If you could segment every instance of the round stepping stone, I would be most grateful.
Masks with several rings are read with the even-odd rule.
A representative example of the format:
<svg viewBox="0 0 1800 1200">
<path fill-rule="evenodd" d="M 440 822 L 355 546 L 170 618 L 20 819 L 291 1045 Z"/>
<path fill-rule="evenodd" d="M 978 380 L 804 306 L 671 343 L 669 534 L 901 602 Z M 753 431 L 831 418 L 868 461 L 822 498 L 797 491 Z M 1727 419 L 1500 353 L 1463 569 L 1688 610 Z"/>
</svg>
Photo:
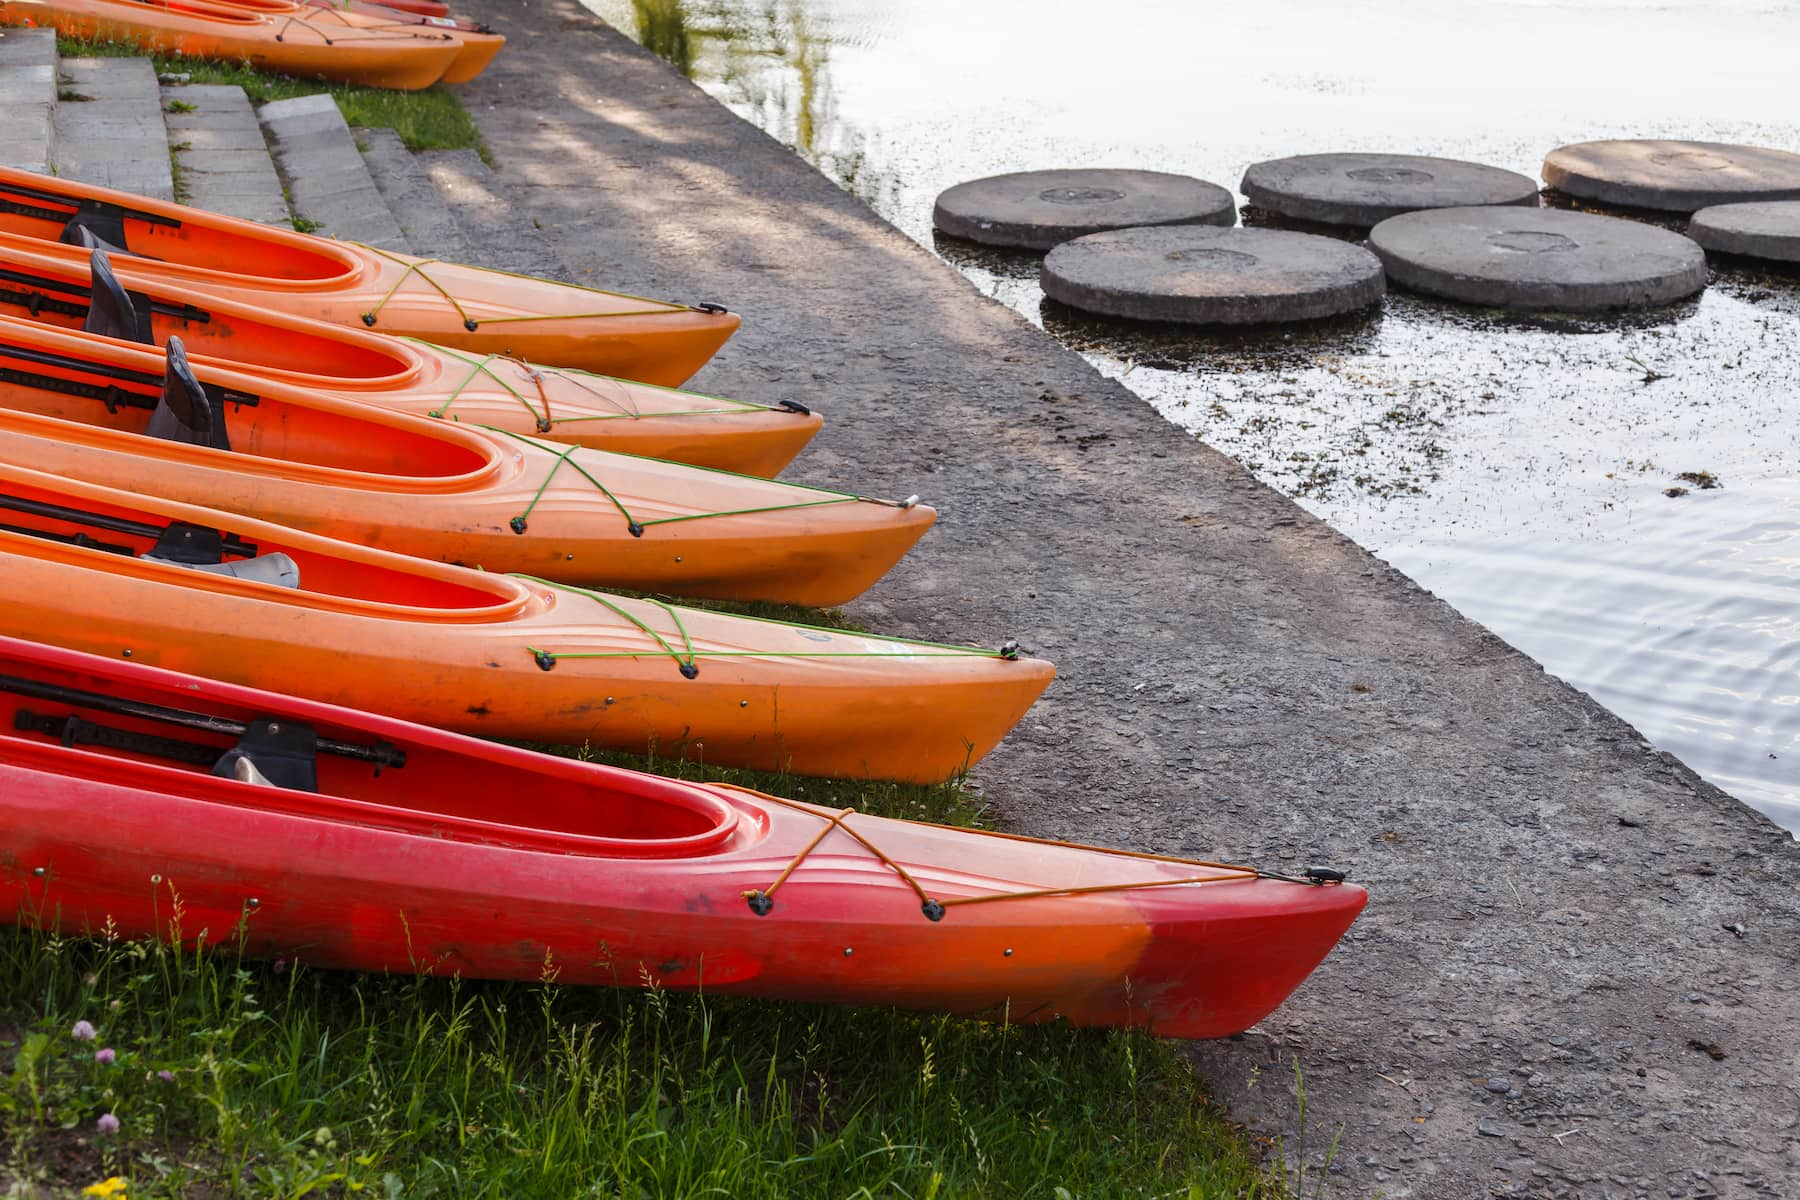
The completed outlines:
<svg viewBox="0 0 1800 1200">
<path fill-rule="evenodd" d="M 1045 259 L 1040 281 L 1047 296 L 1071 307 L 1114 317 L 1188 324 L 1249 324 L 1306 320 L 1345 314 L 1378 302 L 1386 291 L 1380 260 L 1363 248 L 1330 237 L 1268 229 L 1168 226 L 1127 229 L 1090 235 L 1056 246 Z"/>
<path fill-rule="evenodd" d="M 1485 207 L 1414 212 L 1385 220 L 1371 231 L 1369 242 L 1395 283 L 1418 291 L 1484 306 L 1575 311 L 1646 307 L 1668 303 L 1699 291 L 1706 281 L 1705 253 L 1687 237 L 1639 222 L 1564 210 Z"/>
<path fill-rule="evenodd" d="M 933 211 L 934 226 L 946 234 L 990 245 L 1046 250 L 1071 239 L 1098 232 L 1131 227 L 1188 224 L 1231 226 L 1236 222 L 1235 199 L 1224 187 L 1186 176 L 1138 170 L 1082 169 L 1021 172 L 994 176 L 958 184 L 939 194 Z"/>
<path fill-rule="evenodd" d="M 1607 204 L 1684 213 L 1715 205 L 1742 202 L 1800 199 L 1800 155 L 1761 147 L 1705 142 L 1662 140 L 1612 140 L 1574 144 L 1555 149 L 1544 159 L 1543 176 L 1547 184 L 1571 196 Z"/>
<path fill-rule="evenodd" d="M 1432 208 L 1496 205 L 1538 206 L 1537 183 L 1522 174 L 1480 164 L 1436 157 L 1363 153 L 1340 153 L 1297 156 L 1255 163 L 1247 170 L 1239 187 L 1257 207 L 1289 218 L 1327 224 L 1366 228 L 1401 213 Z"/>
<path fill-rule="evenodd" d="M 1785 263 L 1800 263 L 1800 201 L 1774 201 L 1713 206 L 1696 212 L 1689 223 L 1688 234 L 1704 248 L 1717 252 Z"/>
</svg>

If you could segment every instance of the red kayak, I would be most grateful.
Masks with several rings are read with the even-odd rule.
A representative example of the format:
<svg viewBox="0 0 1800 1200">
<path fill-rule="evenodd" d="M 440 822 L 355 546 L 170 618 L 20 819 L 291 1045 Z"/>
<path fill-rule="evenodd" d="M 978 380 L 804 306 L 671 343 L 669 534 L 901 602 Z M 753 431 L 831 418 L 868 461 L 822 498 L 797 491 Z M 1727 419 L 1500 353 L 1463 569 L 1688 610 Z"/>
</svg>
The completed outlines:
<svg viewBox="0 0 1800 1200">
<path fill-rule="evenodd" d="M 723 786 L 686 783 L 482 742 L 394 720 L 124 662 L 0 637 L 0 910 L 70 932 L 166 937 L 177 897 L 183 940 L 230 941 L 243 921 L 248 951 L 337 968 L 535 980 L 551 969 L 562 983 L 692 988 L 784 999 L 908 1007 L 1009 1020 L 1145 1026 L 1162 1035 L 1195 1038 L 1236 1034 L 1273 1011 L 1318 964 L 1363 908 L 1365 893 L 1326 871 L 1305 878 L 864 816 Z"/>
</svg>

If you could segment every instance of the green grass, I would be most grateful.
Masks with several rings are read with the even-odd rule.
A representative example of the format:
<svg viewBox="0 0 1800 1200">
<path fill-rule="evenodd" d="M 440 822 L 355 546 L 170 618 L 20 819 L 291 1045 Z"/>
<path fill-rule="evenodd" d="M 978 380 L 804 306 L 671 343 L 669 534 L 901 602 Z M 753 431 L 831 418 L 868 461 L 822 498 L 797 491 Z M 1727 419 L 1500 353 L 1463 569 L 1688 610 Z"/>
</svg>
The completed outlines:
<svg viewBox="0 0 1800 1200">
<path fill-rule="evenodd" d="M 394 128 L 412 150 L 475 148 L 486 157 L 488 152 L 471 117 L 451 90 L 438 84 L 417 93 L 272 75 L 245 65 L 157 55 L 151 57 L 158 73 L 187 74 L 195 84 L 228 84 L 242 87 L 254 105 L 302 95 L 325 93 L 333 96 L 349 125 Z M 59 53 L 65 57 L 139 57 L 144 52 L 130 43 L 93 41 L 58 37 Z"/>
<path fill-rule="evenodd" d="M 1271 1197 L 1278 1194 L 1199 1093 L 1176 1050 L 1140 1035 L 986 1025 L 941 1018 L 663 993 L 349 975 L 241 962 L 228 948 L 185 952 L 159 943 L 74 941 L 23 929 L 0 935 L 0 1035 L 0 1188 L 68 1195 L 111 1176 L 127 1177 L 130 1196 L 247 1195 L 758 1197 Z M 104 1113 L 117 1117 L 117 1133 L 96 1132 Z M 95 1027 L 93 1041 L 72 1034 L 80 1020 Z"/>
<path fill-rule="evenodd" d="M 1156 1197 L 1281 1200 L 1289 1195 L 1202 1091 L 1177 1047 L 1140 1033 L 997 1025 L 877 1009 L 847 1009 L 664 992 L 350 974 L 241 960 L 232 945 L 188 951 L 157 941 L 74 940 L 27 927 L 0 932 L 0 1194 L 42 1186 L 54 1197 L 121 1175 L 131 1197 L 338 1195 L 496 1197 Z M 717 769 L 688 762 L 607 757 L 680 777 L 718 779 L 861 811 L 977 826 L 979 801 L 956 782 L 932 787 L 810 779 Z M 78 1020 L 96 1027 L 91 1042 L 72 1035 Z M 97 1122 L 110 1112 L 119 1131 L 102 1136 Z"/>
</svg>

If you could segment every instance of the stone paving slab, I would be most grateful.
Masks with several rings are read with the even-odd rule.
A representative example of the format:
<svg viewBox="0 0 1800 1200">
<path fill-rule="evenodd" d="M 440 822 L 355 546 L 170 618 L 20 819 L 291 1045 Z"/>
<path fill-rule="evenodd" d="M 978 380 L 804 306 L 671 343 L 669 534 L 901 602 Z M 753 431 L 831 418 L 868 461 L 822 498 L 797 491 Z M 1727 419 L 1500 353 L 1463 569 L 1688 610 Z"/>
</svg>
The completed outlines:
<svg viewBox="0 0 1800 1200">
<path fill-rule="evenodd" d="M 314 222 L 320 234 L 366 243 L 379 248 L 404 252 L 408 247 L 403 231 L 387 207 L 368 172 L 349 129 L 334 101 L 324 94 L 271 102 L 258 112 L 296 216 Z"/>
<path fill-rule="evenodd" d="M 567 281 L 572 280 L 567 264 L 540 232 L 522 206 L 515 203 L 503 178 L 487 166 L 475 150 L 429 152 L 420 156 L 431 181 L 462 230 L 471 249 L 470 262 L 495 269 Z"/>
<path fill-rule="evenodd" d="M 175 198 L 168 134 L 162 118 L 160 90 L 151 60 L 147 58 L 64 59 L 60 68 L 64 99 L 58 104 L 54 118 L 55 162 L 59 176 L 167 200 Z"/>
<path fill-rule="evenodd" d="M 188 204 L 238 218 L 274 224 L 286 224 L 290 217 L 288 204 L 254 109 L 241 87 L 226 85 L 187 85 L 162 88 L 161 95 L 170 145 L 180 169 L 182 197 Z"/>
<path fill-rule="evenodd" d="M 355 134 L 363 152 L 366 167 L 415 254 L 461 262 L 473 262 L 476 253 L 417 156 L 406 147 L 398 132 L 390 129 L 362 129 Z"/>
<path fill-rule="evenodd" d="M 1204 1078 L 1231 1113 L 1287 1137 L 1286 1163 L 1301 1162 L 1293 1072 L 1304 1073 L 1310 1198 L 1464 1200 L 1496 1194 L 1541 1197 L 1795 1196 L 1800 1170 L 1800 844 L 1651 745 L 1627 724 L 1213 451 L 878 217 L 867 206 L 570 0 L 466 0 L 460 7 L 507 35 L 508 51 L 460 93 L 503 162 L 510 189 L 583 282 L 681 301 L 726 301 L 746 323 L 692 386 L 765 403 L 792 396 L 825 410 L 827 423 L 789 475 L 881 496 L 923 492 L 943 518 L 902 565 L 849 611 L 881 633 L 994 644 L 1014 636 L 1064 673 L 975 776 L 997 817 L 1017 831 L 1277 866 L 1346 866 L 1372 899 L 1345 942 L 1277 1013 L 1245 1036 L 1190 1048 Z"/>
<path fill-rule="evenodd" d="M 4 128 L 0 130 L 0 165 L 39 172 L 47 172 L 54 158 L 54 115 L 58 102 L 57 52 L 54 32 L 49 30 L 8 29 L 0 33 L 0 111 L 8 115 Z"/>
</svg>

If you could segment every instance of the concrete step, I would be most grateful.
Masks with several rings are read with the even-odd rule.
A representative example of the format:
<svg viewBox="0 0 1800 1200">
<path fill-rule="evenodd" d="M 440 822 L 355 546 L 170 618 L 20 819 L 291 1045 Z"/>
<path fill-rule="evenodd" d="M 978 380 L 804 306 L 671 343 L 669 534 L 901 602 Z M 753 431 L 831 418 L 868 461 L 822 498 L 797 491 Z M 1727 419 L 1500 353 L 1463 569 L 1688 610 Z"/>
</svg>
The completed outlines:
<svg viewBox="0 0 1800 1200">
<path fill-rule="evenodd" d="M 490 169 L 475 150 L 431 151 L 418 156 L 433 184 L 461 228 L 473 252 L 469 262 L 496 269 L 572 282 L 570 270 L 526 214 L 525 206 L 514 203 L 502 178 Z"/>
<path fill-rule="evenodd" d="M 404 233 L 373 182 L 339 109 L 329 95 L 320 94 L 270 102 L 257 111 L 296 216 L 320 234 L 361 242 L 383 249 L 405 252 L 408 246 Z"/>
<path fill-rule="evenodd" d="M 291 214 L 257 115 L 242 88 L 230 85 L 180 85 L 161 88 L 162 104 L 170 149 L 179 170 L 178 197 L 185 203 L 227 215 L 272 224 L 288 224 Z"/>
<path fill-rule="evenodd" d="M 463 231 L 426 172 L 425 166 L 394 129 L 361 127 L 354 132 L 371 177 L 400 226 L 414 254 L 458 262 L 469 262 L 474 252 Z"/>
<path fill-rule="evenodd" d="M 48 174 L 53 162 L 54 140 L 53 120 L 58 103 L 58 56 L 54 31 L 46 29 L 8 29 L 0 34 L 0 109 L 9 117 L 0 131 L 0 165 Z"/>
<path fill-rule="evenodd" d="M 149 58 L 80 58 L 61 61 L 61 101 L 53 113 L 54 147 L 52 158 L 59 176 L 166 200 L 174 199 L 168 134 L 162 118 L 160 89 L 154 68 Z"/>
</svg>

